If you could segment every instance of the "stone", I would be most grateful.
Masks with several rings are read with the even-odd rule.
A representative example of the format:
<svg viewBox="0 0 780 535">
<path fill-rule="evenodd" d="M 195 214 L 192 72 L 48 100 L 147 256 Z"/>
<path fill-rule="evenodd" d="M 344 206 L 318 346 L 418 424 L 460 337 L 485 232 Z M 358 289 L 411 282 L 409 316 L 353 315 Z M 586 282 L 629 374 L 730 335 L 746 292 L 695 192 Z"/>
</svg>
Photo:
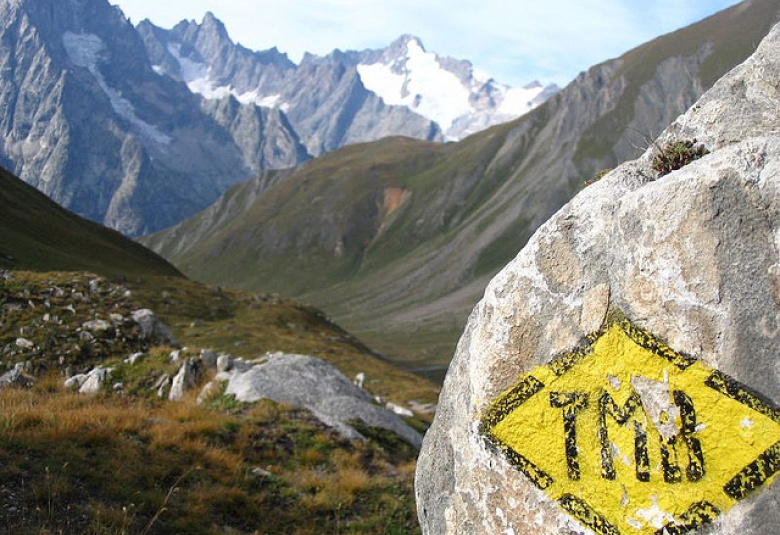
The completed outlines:
<svg viewBox="0 0 780 535">
<path fill-rule="evenodd" d="M 216 353 L 210 350 L 206 349 L 202 349 L 200 353 L 200 358 L 204 366 L 208 368 L 216 368 L 217 362 L 218 357 Z"/>
<path fill-rule="evenodd" d="M 95 394 L 99 393 L 110 376 L 111 369 L 97 366 L 87 374 L 86 380 L 82 383 L 78 391 L 82 394 Z"/>
<path fill-rule="evenodd" d="M 148 309 L 140 309 L 132 312 L 131 316 L 141 329 L 142 334 L 144 338 L 159 344 L 166 344 L 174 346 L 179 346 L 178 342 L 169 329 L 156 315 L 154 312 Z"/>
<path fill-rule="evenodd" d="M 356 386 L 345 376 L 328 363 L 313 357 L 302 355 L 275 353 L 264 358 L 265 363 L 254 365 L 244 372 L 237 366 L 229 377 L 225 395 L 234 395 L 238 401 L 251 403 L 264 399 L 306 408 L 319 419 L 348 439 L 365 439 L 350 423 L 357 421 L 368 427 L 375 427 L 394 432 L 412 445 L 419 448 L 421 441 L 421 435 L 409 426 L 394 413 L 373 404 L 370 395 Z"/>
<path fill-rule="evenodd" d="M 1 375 L 0 376 L 0 389 L 11 387 L 19 387 L 26 388 L 31 386 L 34 381 L 23 373 L 24 366 L 18 363 L 13 369 Z"/>
<path fill-rule="evenodd" d="M 156 390 L 156 395 L 160 398 L 165 398 L 169 388 L 171 385 L 171 377 L 167 374 L 163 374 L 154 385 L 154 389 Z"/>
<path fill-rule="evenodd" d="M 31 341 L 25 338 L 17 338 L 15 342 L 16 346 L 22 349 L 33 349 L 35 344 Z"/>
<path fill-rule="evenodd" d="M 233 367 L 234 363 L 234 359 L 232 355 L 223 353 L 217 357 L 217 362 L 216 364 L 218 372 L 225 372 L 230 371 Z"/>
<path fill-rule="evenodd" d="M 68 390 L 77 390 L 81 388 L 81 387 L 88 378 L 87 374 L 78 374 L 70 377 L 66 379 L 63 383 L 64 388 Z"/>
<path fill-rule="evenodd" d="M 96 320 L 89 321 L 82 324 L 82 329 L 96 333 L 104 332 L 112 328 L 112 323 L 105 320 L 96 319 Z"/>
<path fill-rule="evenodd" d="M 353 381 L 353 382 L 357 387 L 362 389 L 365 379 L 365 373 L 363 372 L 359 372 L 355 377 Z"/>
<path fill-rule="evenodd" d="M 136 364 L 138 362 L 144 358 L 145 354 L 141 352 L 137 352 L 132 354 L 123 361 L 126 363 L 132 365 Z"/>
<path fill-rule="evenodd" d="M 200 380 L 202 375 L 202 363 L 200 359 L 191 358 L 185 361 L 172 381 L 168 399 L 174 401 L 179 401 L 183 399 L 185 394 L 195 388 Z"/>
<path fill-rule="evenodd" d="M 523 250 L 491 282 L 469 318 L 446 377 L 433 424 L 426 435 L 417 465 L 416 490 L 418 512 L 423 534 L 489 533 L 580 534 L 629 533 L 644 534 L 687 533 L 705 524 L 707 535 L 775 533 L 780 522 L 780 485 L 771 482 L 780 461 L 780 429 L 775 402 L 780 400 L 780 294 L 777 277 L 780 260 L 780 114 L 776 113 L 780 83 L 780 27 L 775 27 L 750 59 L 722 79 L 668 129 L 642 157 L 619 167 L 575 197 L 536 232 Z M 652 165 L 657 149 L 672 140 L 697 138 L 711 153 L 659 179 Z M 621 421 L 632 426 L 621 436 Z M 664 457 L 672 448 L 679 458 Z"/>
<path fill-rule="evenodd" d="M 412 411 L 406 408 L 391 402 L 387 402 L 385 405 L 385 408 L 393 413 L 402 417 L 413 417 L 414 415 Z"/>
</svg>

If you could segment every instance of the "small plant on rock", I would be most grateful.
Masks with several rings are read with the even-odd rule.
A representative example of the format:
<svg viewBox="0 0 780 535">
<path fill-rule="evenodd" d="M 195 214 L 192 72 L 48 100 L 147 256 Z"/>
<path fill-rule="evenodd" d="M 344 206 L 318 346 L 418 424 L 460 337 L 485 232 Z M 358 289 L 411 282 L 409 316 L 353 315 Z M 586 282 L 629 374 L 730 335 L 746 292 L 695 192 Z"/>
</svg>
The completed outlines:
<svg viewBox="0 0 780 535">
<path fill-rule="evenodd" d="M 601 170 L 597 173 L 591 178 L 582 182 L 581 187 L 584 188 L 597 182 L 606 175 L 614 169 L 611 168 L 607 168 Z"/>
<path fill-rule="evenodd" d="M 709 153 L 709 151 L 701 144 L 697 145 L 697 140 L 678 140 L 669 142 L 663 147 L 657 147 L 658 150 L 654 156 L 653 161 L 653 167 L 658 173 L 659 178 L 673 171 L 681 168 Z"/>
</svg>

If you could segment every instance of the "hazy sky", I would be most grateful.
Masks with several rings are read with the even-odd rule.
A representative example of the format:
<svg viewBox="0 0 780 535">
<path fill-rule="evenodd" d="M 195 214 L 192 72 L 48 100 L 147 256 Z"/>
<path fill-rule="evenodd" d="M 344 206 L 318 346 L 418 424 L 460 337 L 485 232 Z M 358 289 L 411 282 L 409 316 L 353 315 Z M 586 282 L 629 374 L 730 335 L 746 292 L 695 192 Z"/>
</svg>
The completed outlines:
<svg viewBox="0 0 780 535">
<path fill-rule="evenodd" d="M 406 32 L 420 37 L 428 51 L 471 61 L 477 68 L 503 83 L 523 85 L 535 79 L 543 83 L 555 82 L 563 86 L 592 65 L 617 56 L 648 40 L 692 23 L 740 2 L 733 0 L 363 0 L 109 0 L 121 7 L 134 24 L 145 18 L 168 29 L 182 19 L 202 20 L 204 12 L 211 11 L 224 22 L 232 39 L 251 49 L 261 50 L 275 46 L 297 63 L 305 50 L 322 56 L 337 48 L 344 50 L 384 47 Z"/>
</svg>

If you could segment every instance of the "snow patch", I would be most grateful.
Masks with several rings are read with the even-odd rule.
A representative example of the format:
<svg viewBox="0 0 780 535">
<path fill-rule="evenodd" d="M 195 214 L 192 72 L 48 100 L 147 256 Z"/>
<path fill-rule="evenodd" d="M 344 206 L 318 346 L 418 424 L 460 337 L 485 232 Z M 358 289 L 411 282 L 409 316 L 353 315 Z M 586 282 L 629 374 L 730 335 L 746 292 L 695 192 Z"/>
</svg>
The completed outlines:
<svg viewBox="0 0 780 535">
<path fill-rule="evenodd" d="M 268 96 L 262 95 L 256 90 L 239 94 L 232 86 L 223 86 L 217 85 L 210 75 L 211 68 L 205 64 L 182 56 L 180 43 L 169 43 L 167 49 L 179 65 L 181 78 L 192 92 L 200 95 L 209 100 L 221 99 L 232 95 L 243 104 L 254 104 L 261 107 L 272 108 L 278 107 L 284 111 L 289 107 L 281 101 L 281 95 L 276 94 Z"/>
<path fill-rule="evenodd" d="M 397 62 L 393 65 L 378 63 L 370 65 L 358 64 L 358 72 L 365 87 L 379 96 L 389 105 L 399 105 L 408 107 L 420 114 L 438 123 L 444 131 L 449 129 L 457 118 L 473 111 L 469 101 L 470 92 L 454 74 L 442 68 L 435 54 L 426 52 L 416 40 L 410 40 L 407 44 L 406 56 L 400 60 L 403 64 Z M 394 66 L 401 69 L 400 75 L 393 71 Z"/>
<path fill-rule="evenodd" d="M 108 97 L 112 107 L 119 116 L 126 120 L 144 137 L 157 143 L 166 145 L 171 142 L 171 138 L 160 131 L 157 127 L 146 122 L 138 117 L 131 102 L 124 98 L 121 92 L 109 86 L 98 68 L 98 64 L 105 49 L 105 45 L 99 37 L 93 34 L 77 34 L 66 31 L 63 35 L 63 44 L 70 59 L 76 66 L 87 69 L 95 78 L 101 88 Z"/>
<path fill-rule="evenodd" d="M 416 39 L 410 39 L 406 44 L 406 53 L 399 58 L 371 64 L 359 64 L 357 69 L 364 86 L 377 95 L 388 105 L 403 106 L 437 123 L 441 128 L 447 140 L 455 141 L 493 125 L 512 120 L 530 111 L 543 101 L 540 97 L 545 89 L 537 82 L 521 89 L 497 84 L 485 73 L 472 68 L 472 72 L 467 80 L 463 80 L 454 73 L 444 68 L 435 53 L 427 53 Z"/>
</svg>

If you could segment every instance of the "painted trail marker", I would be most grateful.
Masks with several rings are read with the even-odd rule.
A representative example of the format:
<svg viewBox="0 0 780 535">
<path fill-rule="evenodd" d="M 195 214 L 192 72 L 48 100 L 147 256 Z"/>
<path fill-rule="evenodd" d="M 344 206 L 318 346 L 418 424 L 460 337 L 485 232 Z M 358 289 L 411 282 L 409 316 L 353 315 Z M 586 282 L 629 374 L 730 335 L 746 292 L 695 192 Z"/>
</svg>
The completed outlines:
<svg viewBox="0 0 780 535">
<path fill-rule="evenodd" d="M 773 403 L 724 374 L 691 357 L 674 351 L 648 332 L 637 328 L 620 316 L 613 316 L 602 330 L 589 336 L 586 346 L 564 354 L 521 378 L 518 384 L 494 401 L 481 421 L 481 432 L 512 464 L 577 520 L 600 535 L 678 535 L 706 524 L 738 502 L 771 483 L 780 469 L 780 412 Z"/>
</svg>

